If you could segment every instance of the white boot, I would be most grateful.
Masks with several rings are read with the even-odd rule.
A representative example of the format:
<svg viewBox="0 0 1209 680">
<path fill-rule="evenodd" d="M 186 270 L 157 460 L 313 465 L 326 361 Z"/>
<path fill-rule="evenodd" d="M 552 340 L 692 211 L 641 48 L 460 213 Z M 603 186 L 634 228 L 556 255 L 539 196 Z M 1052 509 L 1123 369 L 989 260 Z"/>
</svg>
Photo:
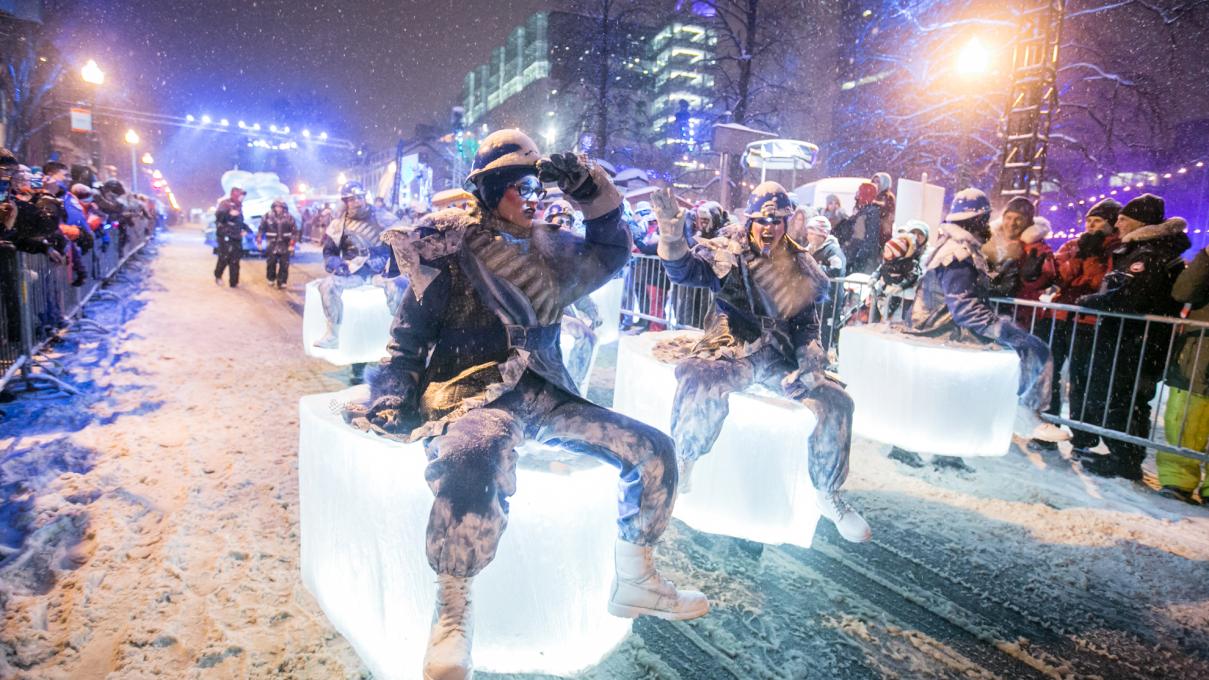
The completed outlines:
<svg viewBox="0 0 1209 680">
<path fill-rule="evenodd" d="M 624 618 L 635 618 L 641 615 L 648 615 L 669 620 L 687 620 L 706 615 L 710 607 L 707 598 L 700 592 L 687 590 L 681 591 L 657 572 L 653 562 L 653 547 L 634 544 L 618 539 L 615 549 L 615 564 L 616 572 L 612 587 L 612 593 L 608 606 L 609 614 Z"/>
<path fill-rule="evenodd" d="M 859 543 L 868 542 L 871 538 L 871 529 L 868 523 L 856 512 L 839 491 L 828 494 L 821 491 L 816 491 L 816 504 L 822 516 L 834 523 L 842 538 L 850 542 Z"/>
<path fill-rule="evenodd" d="M 1013 429 L 1015 433 L 1023 438 L 1055 443 L 1070 440 L 1071 434 L 1058 426 L 1043 420 L 1037 411 L 1018 405 Z"/>
<path fill-rule="evenodd" d="M 424 663 L 424 680 L 468 680 L 473 677 L 471 650 L 473 631 L 473 625 L 470 600 L 471 578 L 446 575 L 438 575 L 438 588 L 432 628 Z"/>
<path fill-rule="evenodd" d="M 696 459 L 681 458 L 678 462 L 678 494 L 686 494 L 692 492 L 692 482 L 691 478 L 692 472 Z"/>
<path fill-rule="evenodd" d="M 326 333 L 318 340 L 313 343 L 315 347 L 327 349 L 336 349 L 339 345 L 339 325 L 328 323 Z"/>
</svg>

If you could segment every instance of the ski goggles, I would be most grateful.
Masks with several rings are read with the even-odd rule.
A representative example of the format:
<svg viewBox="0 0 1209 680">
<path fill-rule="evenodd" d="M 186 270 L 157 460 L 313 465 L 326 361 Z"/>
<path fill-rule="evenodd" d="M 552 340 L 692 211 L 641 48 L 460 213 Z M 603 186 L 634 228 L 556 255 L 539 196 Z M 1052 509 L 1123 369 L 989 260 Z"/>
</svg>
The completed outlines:
<svg viewBox="0 0 1209 680">
<path fill-rule="evenodd" d="M 509 185 L 509 187 L 514 188 L 522 199 L 528 201 L 538 201 L 545 197 L 546 191 L 542 183 L 536 176 L 529 175 Z"/>
</svg>

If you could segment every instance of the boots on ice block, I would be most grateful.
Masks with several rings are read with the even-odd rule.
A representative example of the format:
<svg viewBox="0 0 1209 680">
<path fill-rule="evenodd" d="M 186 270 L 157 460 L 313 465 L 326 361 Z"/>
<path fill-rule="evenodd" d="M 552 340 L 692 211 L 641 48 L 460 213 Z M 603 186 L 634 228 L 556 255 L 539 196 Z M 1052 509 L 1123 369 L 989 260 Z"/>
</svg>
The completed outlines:
<svg viewBox="0 0 1209 680">
<path fill-rule="evenodd" d="M 319 279 L 306 283 L 303 319 L 303 344 L 306 355 L 323 359 L 335 365 L 344 366 L 356 363 L 371 363 L 387 356 L 387 345 L 393 317 L 388 307 L 383 289 L 379 286 L 368 285 L 344 289 L 341 296 L 343 303 L 343 318 L 340 324 L 334 326 L 336 333 L 334 340 L 317 345 L 330 327 L 325 316 L 319 290 Z"/>
<path fill-rule="evenodd" d="M 430 569 L 425 552 L 425 531 L 433 496 L 424 479 L 425 455 L 420 444 L 406 445 L 359 431 L 343 422 L 340 413 L 344 403 L 367 398 L 368 388 L 362 385 L 345 391 L 304 397 L 300 404 L 300 501 L 303 581 L 338 631 L 350 642 L 376 678 L 419 678 L 431 634 L 441 631 L 440 657 L 432 668 L 456 669 L 461 642 L 453 626 L 433 629 L 437 575 Z M 472 668 L 484 672 L 571 675 L 595 665 L 628 634 L 632 621 L 608 614 L 614 575 L 618 473 L 612 466 L 594 465 L 559 473 L 535 464 L 533 455 L 521 452 L 508 526 L 494 561 L 473 579 Z"/>
</svg>

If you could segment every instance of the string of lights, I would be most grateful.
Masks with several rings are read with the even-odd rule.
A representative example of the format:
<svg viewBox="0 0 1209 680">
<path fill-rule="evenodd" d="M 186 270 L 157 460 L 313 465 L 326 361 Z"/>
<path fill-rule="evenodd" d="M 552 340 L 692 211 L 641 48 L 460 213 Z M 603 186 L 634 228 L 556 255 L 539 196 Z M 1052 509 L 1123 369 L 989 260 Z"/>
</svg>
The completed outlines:
<svg viewBox="0 0 1209 680">
<path fill-rule="evenodd" d="M 1133 196 L 1148 192 L 1155 193 L 1177 188 L 1179 184 L 1192 180 L 1204 182 L 1206 178 L 1206 166 L 1209 160 L 1197 159 L 1164 172 L 1137 171 L 1131 172 L 1121 172 L 1101 176 L 1101 179 L 1107 179 L 1107 186 L 1087 191 L 1082 191 L 1078 194 L 1087 197 L 1060 203 L 1051 203 L 1049 209 L 1049 213 L 1062 213 L 1068 211 L 1075 211 L 1075 222 L 1081 225 L 1081 215 L 1098 201 L 1112 197 L 1124 204 Z M 1055 230 L 1052 237 L 1058 239 L 1075 237 L 1083 231 L 1082 226 Z M 1200 234 L 1203 230 L 1199 227 L 1192 230 L 1193 234 Z"/>
</svg>

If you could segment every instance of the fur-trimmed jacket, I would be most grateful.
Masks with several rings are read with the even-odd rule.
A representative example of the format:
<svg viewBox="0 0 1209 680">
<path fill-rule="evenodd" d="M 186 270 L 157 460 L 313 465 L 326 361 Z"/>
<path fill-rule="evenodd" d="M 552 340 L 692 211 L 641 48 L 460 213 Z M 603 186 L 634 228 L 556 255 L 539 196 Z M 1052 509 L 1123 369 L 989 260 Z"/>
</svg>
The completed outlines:
<svg viewBox="0 0 1209 680">
<path fill-rule="evenodd" d="M 717 238 L 701 241 L 686 254 L 676 259 L 663 259 L 663 265 L 671 280 L 680 285 L 705 288 L 714 293 L 715 305 L 706 317 L 704 337 L 693 350 L 694 355 L 710 358 L 735 358 L 752 355 L 765 346 L 773 346 L 786 361 L 805 371 L 818 370 L 819 365 L 803 366 L 805 360 L 817 365 L 823 352 L 819 343 L 819 311 L 829 292 L 829 279 L 812 255 L 788 238 L 782 238 L 767 257 L 750 243 L 746 230 L 733 228 Z"/>
<path fill-rule="evenodd" d="M 1080 298 L 1097 292 L 1111 267 L 1110 254 L 1120 245 L 1120 237 L 1115 233 L 1085 233 L 1061 245 L 1055 255 L 1058 272 L 1059 291 L 1053 301 L 1074 306 Z M 1078 322 L 1092 324 L 1096 320 L 1092 315 L 1078 315 Z M 1053 316 L 1063 321 L 1070 315 L 1064 311 L 1055 311 Z"/>
<path fill-rule="evenodd" d="M 1000 320 L 988 302 L 989 281 L 987 264 L 980 241 L 966 230 L 954 224 L 940 224 L 936 245 L 927 258 L 911 311 L 911 333 L 923 335 L 952 335 L 956 339 L 996 339 L 999 335 Z"/>
<path fill-rule="evenodd" d="M 1105 276 L 1099 291 L 1078 299 L 1079 305 L 1105 311 L 1172 316 L 1177 316 L 1182 306 L 1171 297 L 1172 287 L 1185 266 L 1181 254 L 1192 245 L 1186 233 L 1187 223 L 1183 218 L 1175 217 L 1158 224 L 1141 227 L 1123 236 L 1120 243 L 1111 253 L 1112 269 Z"/>
<path fill-rule="evenodd" d="M 371 413 L 389 406 L 395 414 L 382 429 L 411 441 L 443 433 L 447 424 L 471 410 L 487 404 L 511 390 L 527 370 L 573 395 L 579 394 L 562 363 L 558 340 L 563 309 L 607 282 L 628 261 L 632 240 L 621 218 L 621 198 L 605 174 L 595 178 L 600 189 L 596 197 L 577 206 L 585 215 L 585 234 L 582 238 L 551 224 L 537 223 L 524 230 L 476 207 L 469 210 L 449 209 L 430 215 L 411 232 L 387 231 L 383 236 L 393 250 L 397 266 L 410 283 L 392 328 L 387 357 L 368 378 L 371 388 Z"/>
</svg>

